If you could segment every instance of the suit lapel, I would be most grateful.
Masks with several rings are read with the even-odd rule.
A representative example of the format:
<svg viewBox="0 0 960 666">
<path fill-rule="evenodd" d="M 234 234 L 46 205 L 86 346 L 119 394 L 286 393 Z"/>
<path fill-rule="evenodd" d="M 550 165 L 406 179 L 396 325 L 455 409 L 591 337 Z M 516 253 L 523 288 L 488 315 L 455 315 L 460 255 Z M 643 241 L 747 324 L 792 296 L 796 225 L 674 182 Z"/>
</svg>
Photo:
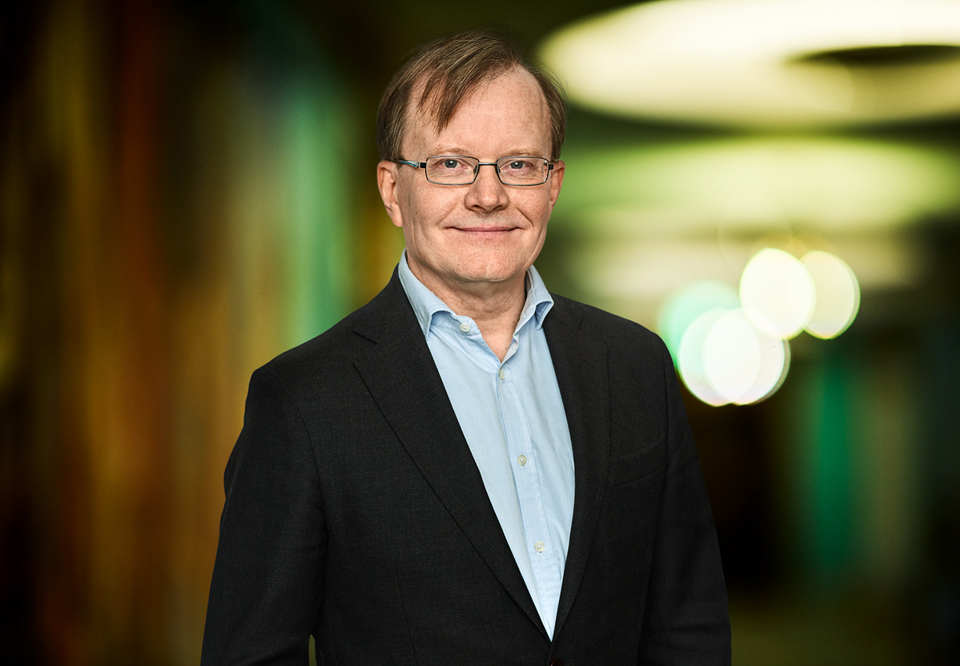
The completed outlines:
<svg viewBox="0 0 960 666">
<path fill-rule="evenodd" d="M 544 629 L 485 490 L 481 476 L 460 427 L 419 325 L 395 272 L 391 282 L 364 310 L 353 330 L 376 344 L 355 365 L 371 394 L 403 446 L 430 486 L 490 569 L 513 598 L 545 635 Z"/>
<path fill-rule="evenodd" d="M 602 502 L 609 464 L 609 389 L 607 371 L 607 348 L 579 330 L 581 318 L 572 305 L 555 296 L 555 305 L 543 323 L 560 390 L 570 432 L 575 468 L 575 498 L 571 532 L 554 634 L 558 635 L 575 599 L 586 567 L 596 528 L 598 512 Z"/>
</svg>

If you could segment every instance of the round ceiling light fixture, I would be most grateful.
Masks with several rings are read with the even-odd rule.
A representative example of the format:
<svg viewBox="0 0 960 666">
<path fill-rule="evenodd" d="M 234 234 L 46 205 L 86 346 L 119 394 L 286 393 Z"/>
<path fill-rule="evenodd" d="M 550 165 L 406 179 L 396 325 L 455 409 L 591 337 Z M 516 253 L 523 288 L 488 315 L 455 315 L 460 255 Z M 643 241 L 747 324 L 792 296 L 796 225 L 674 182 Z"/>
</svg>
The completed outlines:
<svg viewBox="0 0 960 666">
<path fill-rule="evenodd" d="M 955 0 L 662 0 L 610 12 L 567 27 L 546 40 L 540 58 L 564 79 L 571 101 L 595 109 L 626 116 L 734 126 L 789 127 L 839 126 L 946 116 L 960 112 L 960 2 Z"/>
</svg>

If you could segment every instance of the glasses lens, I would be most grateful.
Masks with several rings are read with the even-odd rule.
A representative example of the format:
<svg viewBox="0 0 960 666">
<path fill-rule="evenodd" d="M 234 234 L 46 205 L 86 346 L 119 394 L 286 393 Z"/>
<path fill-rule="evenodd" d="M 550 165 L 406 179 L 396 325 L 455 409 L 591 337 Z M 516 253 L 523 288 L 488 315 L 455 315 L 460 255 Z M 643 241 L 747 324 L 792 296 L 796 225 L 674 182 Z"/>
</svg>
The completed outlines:
<svg viewBox="0 0 960 666">
<path fill-rule="evenodd" d="M 472 158 L 461 156 L 434 156 L 427 159 L 426 175 L 428 180 L 436 183 L 447 184 L 468 184 L 473 182 L 478 161 Z"/>
<path fill-rule="evenodd" d="M 512 156 L 499 159 L 497 165 L 501 180 L 505 183 L 519 185 L 537 185 L 546 181 L 547 169 L 548 162 L 544 158 L 517 156 Z"/>
</svg>

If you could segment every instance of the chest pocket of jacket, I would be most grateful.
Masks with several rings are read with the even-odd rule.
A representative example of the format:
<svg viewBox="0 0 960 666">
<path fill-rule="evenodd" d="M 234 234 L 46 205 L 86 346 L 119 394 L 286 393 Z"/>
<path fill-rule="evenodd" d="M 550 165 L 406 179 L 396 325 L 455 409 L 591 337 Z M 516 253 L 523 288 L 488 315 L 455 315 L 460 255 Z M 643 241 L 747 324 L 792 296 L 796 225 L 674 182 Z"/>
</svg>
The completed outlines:
<svg viewBox="0 0 960 666">
<path fill-rule="evenodd" d="M 665 443 L 660 440 L 638 451 L 624 456 L 611 458 L 608 476 L 608 485 L 612 487 L 624 484 L 644 477 L 662 469 L 666 463 Z"/>
</svg>

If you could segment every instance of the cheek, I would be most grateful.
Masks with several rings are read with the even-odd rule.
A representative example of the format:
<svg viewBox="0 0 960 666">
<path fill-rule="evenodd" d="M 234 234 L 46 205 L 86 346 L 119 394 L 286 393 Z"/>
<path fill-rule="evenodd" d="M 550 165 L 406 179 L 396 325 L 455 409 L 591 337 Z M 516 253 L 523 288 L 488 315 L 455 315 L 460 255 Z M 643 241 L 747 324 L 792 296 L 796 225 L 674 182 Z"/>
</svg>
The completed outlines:
<svg viewBox="0 0 960 666">
<path fill-rule="evenodd" d="M 403 226 L 405 233 L 413 231 L 419 227 L 419 223 L 424 214 L 423 204 L 417 194 L 413 187 L 404 191 L 398 199 L 400 204 Z"/>
<path fill-rule="evenodd" d="M 525 208 L 528 218 L 537 228 L 541 234 L 545 233 L 551 212 L 550 200 L 542 195 L 531 200 Z"/>
<path fill-rule="evenodd" d="M 456 197 L 452 196 L 453 192 L 430 192 L 428 197 L 421 193 L 417 196 L 411 196 L 407 207 L 414 226 L 419 232 L 423 233 L 441 225 L 456 209 L 457 203 Z"/>
</svg>

